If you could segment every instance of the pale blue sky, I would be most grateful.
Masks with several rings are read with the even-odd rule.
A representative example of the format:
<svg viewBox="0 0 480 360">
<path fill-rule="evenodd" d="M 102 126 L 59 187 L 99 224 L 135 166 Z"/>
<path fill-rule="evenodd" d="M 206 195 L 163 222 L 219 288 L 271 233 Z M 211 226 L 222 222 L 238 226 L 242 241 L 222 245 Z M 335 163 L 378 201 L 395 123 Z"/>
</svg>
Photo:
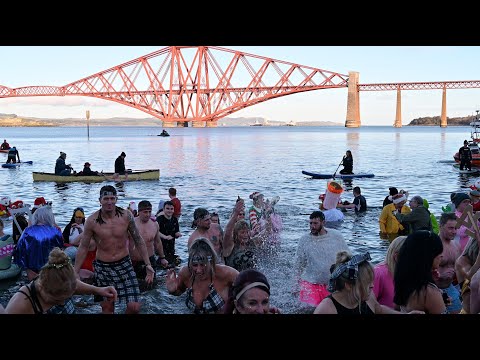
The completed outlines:
<svg viewBox="0 0 480 360">
<path fill-rule="evenodd" d="M 360 73 L 360 83 L 480 80 L 480 47 L 347 46 L 301 46 L 297 47 L 261 46 L 225 46 L 225 48 L 345 74 L 352 70 Z M 98 72 L 161 49 L 166 46 L 59 46 L 55 47 L 39 46 L 2 46 L 0 50 L 0 85 L 11 87 L 36 86 L 45 85 L 62 86 Z M 315 91 L 286 96 L 250 107 L 230 115 L 232 117 L 263 117 L 270 120 L 289 121 L 332 121 L 344 124 L 346 115 L 347 88 Z M 135 109 L 112 102 L 85 97 L 32 97 L 26 98 L 0 99 L 0 113 L 14 113 L 20 116 L 48 118 L 84 118 L 86 109 L 91 111 L 91 118 L 130 117 L 142 118 L 151 116 Z M 395 119 L 396 91 L 360 92 L 360 113 L 362 125 L 393 125 Z M 442 90 L 402 91 L 402 123 L 406 124 L 416 117 L 440 115 Z M 474 114 L 476 109 L 480 109 L 480 89 L 447 90 L 447 117 L 454 117 Z"/>
</svg>

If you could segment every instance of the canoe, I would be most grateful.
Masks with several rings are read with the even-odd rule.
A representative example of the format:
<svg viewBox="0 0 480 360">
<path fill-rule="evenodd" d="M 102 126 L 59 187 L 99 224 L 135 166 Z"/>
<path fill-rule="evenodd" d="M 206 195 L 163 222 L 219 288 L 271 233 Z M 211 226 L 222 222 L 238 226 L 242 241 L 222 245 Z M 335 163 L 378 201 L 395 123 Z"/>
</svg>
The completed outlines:
<svg viewBox="0 0 480 360">
<path fill-rule="evenodd" d="M 23 164 L 33 164 L 33 161 L 21 161 L 23 162 L 12 163 L 8 163 L 2 164 L 2 168 L 15 168 Z"/>
<path fill-rule="evenodd" d="M 374 173 L 363 173 L 347 174 L 343 174 L 337 173 L 336 175 L 335 173 L 335 178 L 343 179 L 364 178 L 370 178 L 374 177 Z M 331 174 L 324 174 L 305 171 L 302 171 L 302 174 L 309 176 L 310 176 L 315 179 L 328 179 L 333 178 L 333 173 Z"/>
<path fill-rule="evenodd" d="M 103 175 L 95 175 L 91 176 L 83 175 L 60 176 L 53 173 L 39 172 L 32 172 L 33 176 L 33 181 L 54 182 L 62 183 L 71 182 L 96 182 L 113 181 L 122 182 L 127 181 L 150 180 L 159 180 L 160 173 L 159 169 L 152 169 L 148 170 L 135 170 L 128 173 L 128 177 L 125 179 L 125 175 L 118 175 L 115 179 L 113 176 L 114 173 L 103 173 Z"/>
</svg>

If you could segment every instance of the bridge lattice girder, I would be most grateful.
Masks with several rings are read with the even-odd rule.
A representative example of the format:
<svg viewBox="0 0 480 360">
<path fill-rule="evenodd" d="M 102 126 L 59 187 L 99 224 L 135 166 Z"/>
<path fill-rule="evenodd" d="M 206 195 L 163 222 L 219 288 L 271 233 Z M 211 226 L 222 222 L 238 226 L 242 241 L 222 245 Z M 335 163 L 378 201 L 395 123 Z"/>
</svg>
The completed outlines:
<svg viewBox="0 0 480 360">
<path fill-rule="evenodd" d="M 374 91 L 397 90 L 417 90 L 448 89 L 459 89 L 476 88 L 480 88 L 480 80 L 470 80 L 468 81 L 455 81 L 433 82 L 415 82 L 395 83 L 373 84 L 358 84 L 358 91 Z"/>
<path fill-rule="evenodd" d="M 348 86 L 348 76 L 325 70 L 296 64 L 219 47 L 193 47 L 171 46 L 84 78 L 61 87 L 49 86 L 32 86 L 13 89 L 0 85 L 0 97 L 53 96 L 86 96 L 118 102 L 140 110 L 164 121 L 215 121 L 241 109 L 281 96 L 313 90 L 333 88 L 343 88 Z"/>
</svg>

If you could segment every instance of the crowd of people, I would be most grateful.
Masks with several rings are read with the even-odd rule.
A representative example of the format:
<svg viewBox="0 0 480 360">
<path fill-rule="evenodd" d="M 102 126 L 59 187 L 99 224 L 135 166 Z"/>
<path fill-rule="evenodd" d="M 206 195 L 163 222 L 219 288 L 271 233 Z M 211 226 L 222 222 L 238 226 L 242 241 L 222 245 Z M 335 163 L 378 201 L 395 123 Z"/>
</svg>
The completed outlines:
<svg viewBox="0 0 480 360">
<path fill-rule="evenodd" d="M 118 206 L 117 189 L 108 184 L 100 189 L 98 210 L 87 215 L 81 206 L 73 209 L 71 219 L 62 230 L 56 223 L 51 204 L 40 198 L 36 199 L 32 215 L 23 226 L 16 225 L 18 235 L 6 236 L 0 223 L 0 262 L 7 267 L 14 264 L 23 270 L 28 282 L 18 290 L 0 311 L 7 313 L 37 313 L 68 314 L 75 313 L 75 295 L 91 294 L 103 313 L 114 314 L 118 305 L 123 305 L 127 314 L 141 313 L 143 293 L 163 285 L 172 296 L 185 295 L 185 307 L 193 314 L 221 313 L 226 314 L 277 314 L 282 312 L 270 300 L 271 287 L 267 277 L 259 270 L 272 248 L 278 247 L 283 223 L 275 209 L 280 197 L 267 198 L 258 190 L 249 195 L 250 205 L 239 195 L 223 228 L 220 214 L 202 207 L 193 210 L 192 232 L 186 241 L 189 256 L 183 265 L 174 243 L 183 236 L 178 219 L 182 216 L 182 206 L 175 187 L 168 188 L 169 200 L 160 200 L 155 213 L 151 201 L 132 202 L 125 208 Z M 438 221 L 428 209 L 428 201 L 419 195 L 409 196 L 408 192 L 390 186 L 379 219 L 379 235 L 390 242 L 384 261 L 374 266 L 368 253 L 354 254 L 340 230 L 333 227 L 326 215 L 327 209 L 321 207 L 309 214 L 309 232 L 299 236 L 292 269 L 293 283 L 292 292 L 299 304 L 300 312 L 312 314 L 439 314 L 476 313 L 480 310 L 479 240 L 478 224 L 471 224 L 476 188 L 469 193 L 459 192 L 452 195 L 449 210 L 441 214 Z M 353 201 L 337 201 L 336 211 L 351 211 L 359 217 L 367 211 L 367 200 L 357 185 L 352 189 Z M 122 152 L 115 162 L 118 175 L 126 175 L 124 162 L 126 154 Z M 62 152 L 56 163 L 65 164 L 66 154 Z"/>
</svg>

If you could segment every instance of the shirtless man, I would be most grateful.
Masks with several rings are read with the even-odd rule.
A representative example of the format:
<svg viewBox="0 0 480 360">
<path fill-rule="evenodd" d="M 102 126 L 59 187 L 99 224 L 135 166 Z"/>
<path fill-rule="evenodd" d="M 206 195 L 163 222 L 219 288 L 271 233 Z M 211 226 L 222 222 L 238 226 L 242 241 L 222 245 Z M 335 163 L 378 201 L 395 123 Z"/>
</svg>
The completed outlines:
<svg viewBox="0 0 480 360">
<path fill-rule="evenodd" d="M 160 263 L 162 267 L 166 268 L 168 265 L 160 238 L 159 227 L 157 222 L 151 220 L 152 204 L 146 200 L 142 200 L 138 205 L 138 215 L 134 220 L 141 236 L 145 242 L 150 262 L 156 271 L 155 249 L 156 249 L 160 259 Z M 146 268 L 139 251 L 135 245 L 135 243 L 131 237 L 129 239 L 130 255 L 135 272 L 139 281 L 140 290 L 143 291 L 153 288 L 156 284 L 156 280 L 155 275 L 152 284 L 146 284 L 142 281 L 146 276 Z"/>
<path fill-rule="evenodd" d="M 138 230 L 131 212 L 116 206 L 117 194 L 115 187 L 109 185 L 101 187 L 99 200 L 102 208 L 91 215 L 86 220 L 76 256 L 75 269 L 78 273 L 87 253 L 92 236 L 97 246 L 96 258 L 94 264 L 96 286 L 114 286 L 118 293 L 118 300 L 127 304 L 126 309 L 127 314 L 139 313 L 140 309 L 139 294 L 139 286 L 129 253 L 129 234 L 133 240 L 146 266 L 147 274 L 145 280 L 148 284 L 152 282 L 155 272 L 150 261 L 145 243 Z M 101 303 L 102 313 L 114 313 L 114 302 L 103 299 Z"/>
<path fill-rule="evenodd" d="M 208 239 L 212 244 L 217 254 L 217 263 L 224 263 L 222 255 L 223 247 L 223 231 L 219 224 L 211 223 L 210 213 L 207 209 L 203 208 L 197 208 L 194 212 L 194 220 L 192 224 L 192 228 L 197 228 L 190 236 L 187 244 L 189 249 L 195 239 L 203 237 Z"/>
<path fill-rule="evenodd" d="M 451 313 L 456 314 L 460 312 L 462 308 L 462 303 L 460 299 L 460 291 L 452 284 L 455 277 L 455 262 L 461 253 L 459 244 L 454 241 L 457 231 L 456 227 L 457 219 L 455 213 L 442 213 L 440 220 L 440 229 L 439 236 L 443 244 L 443 249 L 442 258 L 439 265 L 437 276 L 434 276 L 434 280 L 436 284 L 442 291 L 444 295 L 444 299 L 448 299 L 446 305 L 448 312 Z"/>
</svg>

